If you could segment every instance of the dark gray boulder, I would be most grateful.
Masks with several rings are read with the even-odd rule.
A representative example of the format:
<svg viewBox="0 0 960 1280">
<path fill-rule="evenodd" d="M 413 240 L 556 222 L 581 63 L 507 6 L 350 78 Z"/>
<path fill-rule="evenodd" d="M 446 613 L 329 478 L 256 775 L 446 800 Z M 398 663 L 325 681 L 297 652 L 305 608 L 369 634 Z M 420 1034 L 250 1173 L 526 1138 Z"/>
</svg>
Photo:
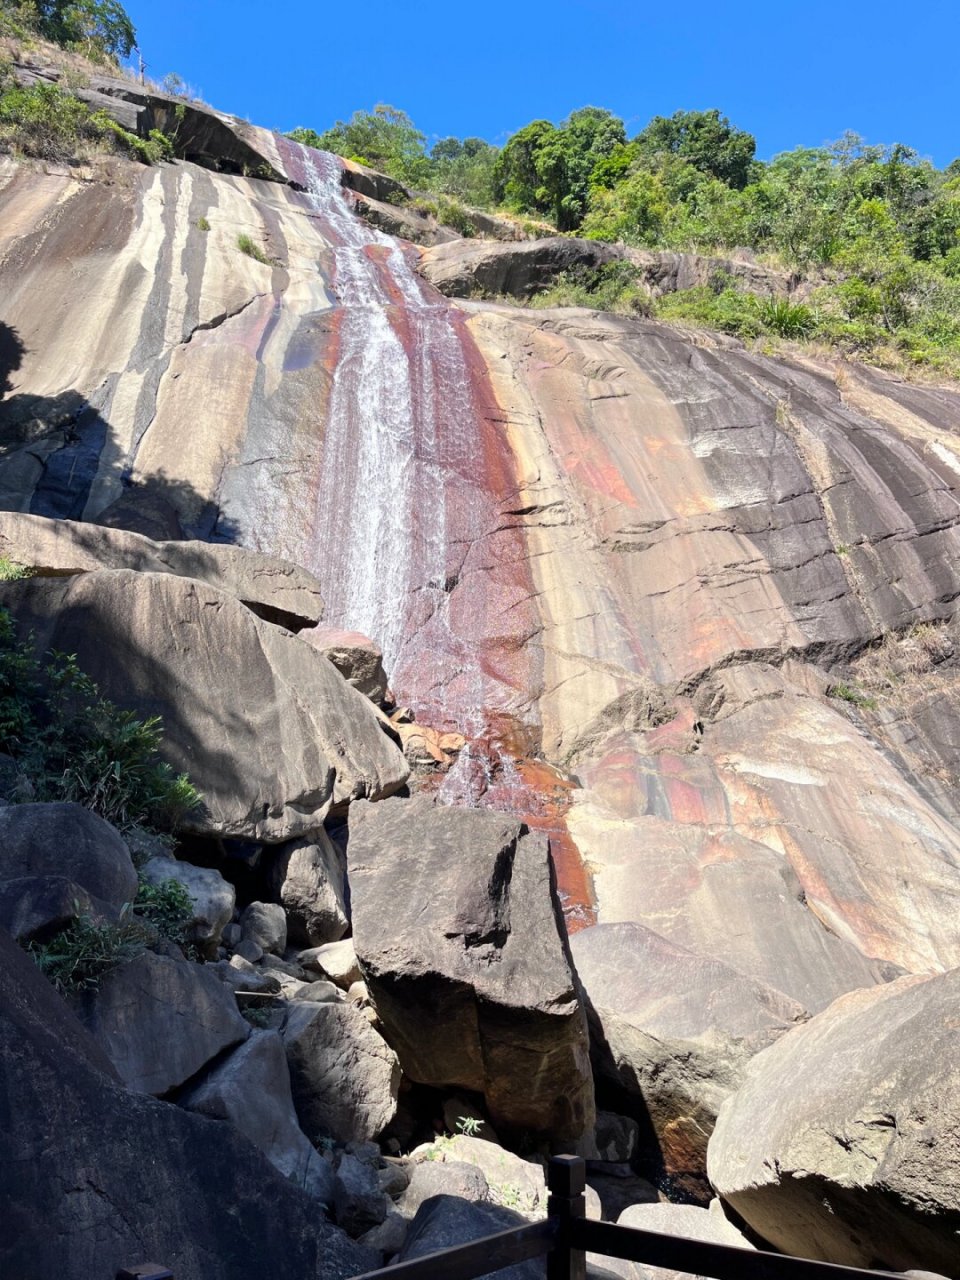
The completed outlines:
<svg viewBox="0 0 960 1280">
<path fill-rule="evenodd" d="M 317 947 L 342 938 L 349 925 L 345 891 L 345 858 L 322 828 L 315 835 L 291 842 L 271 851 L 267 867 L 267 876 L 272 896 L 282 905 L 287 917 L 289 943 L 308 948 Z"/>
<path fill-rule="evenodd" d="M 24 877 L 0 882 L 0 928 L 6 929 L 21 945 L 34 940 L 43 942 L 70 925 L 80 916 L 87 916 L 97 924 L 116 919 L 118 913 L 114 908 L 93 897 L 74 881 L 61 875 Z"/>
<path fill-rule="evenodd" d="M 607 263 L 623 259 L 626 254 L 622 247 L 569 237 L 552 237 L 530 241 L 509 243 L 491 241 L 459 240 L 422 251 L 420 268 L 425 277 L 444 294 L 451 297 L 467 297 L 480 293 L 486 296 L 506 295 L 526 299 L 550 287 L 559 275 L 574 269 L 594 271 Z"/>
<path fill-rule="evenodd" d="M 176 1099 L 181 1106 L 212 1118 L 229 1122 L 259 1148 L 281 1174 L 327 1206 L 332 1203 L 334 1175 L 332 1164 L 313 1148 L 299 1127 L 294 1109 L 286 1058 L 279 1035 L 275 1031 L 258 1030 Z"/>
<path fill-rule="evenodd" d="M 394 1052 L 359 1010 L 349 1003 L 324 1003 L 293 1001 L 289 1007 L 282 1032 L 291 1075 L 294 1102 L 302 1129 L 314 1144 L 325 1138 L 345 1142 L 374 1140 L 395 1116 L 401 1070 Z"/>
<path fill-rule="evenodd" d="M 398 1260 L 406 1261 L 519 1226 L 525 1225 L 526 1220 L 510 1210 L 494 1205 L 470 1202 L 455 1195 L 441 1194 L 426 1201 L 418 1210 L 411 1224 Z M 479 1280 L 541 1280 L 544 1273 L 543 1260 L 533 1259 L 498 1271 Z"/>
<path fill-rule="evenodd" d="M 322 1207 L 280 1175 L 248 1140 L 228 1126 L 121 1087 L 106 1057 L 61 998 L 6 933 L 0 932 L 0 1203 L 0 1274 L 22 1280 L 109 1280 L 121 1269 L 151 1260 L 168 1266 L 179 1280 L 234 1280 L 243 1275 L 269 1275 L 276 1280 L 343 1280 L 380 1264 L 380 1255 L 357 1246 L 325 1220 Z"/>
<path fill-rule="evenodd" d="M 62 876 L 74 881 L 93 896 L 116 908 L 132 902 L 137 892 L 137 874 L 126 845 L 115 829 L 102 818 L 80 805 L 71 803 L 42 803 L 0 806 L 0 880 L 34 876 Z"/>
<path fill-rule="evenodd" d="M 248 1023 L 240 1016 L 230 990 L 207 967 L 146 952 L 103 976 L 98 987 L 77 997 L 81 1019 L 107 1055 L 129 1088 L 160 1096 L 185 1083 L 223 1050 L 244 1041 L 251 1031 Z"/>
<path fill-rule="evenodd" d="M 585 1018 L 552 875 L 546 839 L 513 818 L 491 811 L 463 810 L 418 800 L 352 806 L 348 855 L 355 946 L 369 994 L 406 1075 L 422 1084 L 468 1088 L 484 1095 L 491 1120 L 498 1130 L 532 1130 L 565 1145 L 593 1135 L 595 1117 Z"/>
</svg>

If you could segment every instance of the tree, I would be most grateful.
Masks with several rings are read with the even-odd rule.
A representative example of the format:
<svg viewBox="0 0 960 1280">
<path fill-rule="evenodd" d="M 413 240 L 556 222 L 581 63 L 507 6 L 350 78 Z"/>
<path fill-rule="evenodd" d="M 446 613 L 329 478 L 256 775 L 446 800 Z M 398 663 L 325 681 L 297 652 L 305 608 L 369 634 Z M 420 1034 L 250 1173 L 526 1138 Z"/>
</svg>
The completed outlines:
<svg viewBox="0 0 960 1280">
<path fill-rule="evenodd" d="M 558 127 L 545 120 L 534 121 L 512 136 L 498 158 L 495 170 L 495 191 L 497 198 L 521 211 L 534 211 L 551 214 L 560 230 L 573 230 L 579 226 L 586 212 L 593 170 L 626 142 L 623 122 L 603 108 L 585 107 L 573 113 Z"/>
<path fill-rule="evenodd" d="M 493 203 L 493 179 L 498 150 L 483 139 L 472 137 L 461 140 L 455 137 L 447 137 L 437 142 L 431 150 L 432 186 L 444 193 L 455 196 L 471 205 L 486 207 Z"/>
<path fill-rule="evenodd" d="M 339 120 L 322 135 L 299 127 L 290 134 L 294 139 L 350 159 L 355 159 L 410 185 L 421 185 L 429 179 L 430 165 L 424 149 L 425 136 L 417 129 L 404 111 L 383 103 L 375 105 L 373 112 L 356 111 L 347 122 Z"/>
<path fill-rule="evenodd" d="M 119 59 L 129 56 L 136 43 L 136 32 L 129 16 L 117 0 L 33 0 L 31 7 L 39 33 L 55 43 Z"/>
<path fill-rule="evenodd" d="M 735 189 L 742 189 L 749 183 L 756 147 L 756 140 L 751 134 L 735 128 L 716 108 L 705 112 L 677 112 L 671 117 L 655 116 L 635 140 L 641 151 L 653 156 L 659 153 L 671 153 L 687 160 L 700 171 L 711 175 Z"/>
</svg>

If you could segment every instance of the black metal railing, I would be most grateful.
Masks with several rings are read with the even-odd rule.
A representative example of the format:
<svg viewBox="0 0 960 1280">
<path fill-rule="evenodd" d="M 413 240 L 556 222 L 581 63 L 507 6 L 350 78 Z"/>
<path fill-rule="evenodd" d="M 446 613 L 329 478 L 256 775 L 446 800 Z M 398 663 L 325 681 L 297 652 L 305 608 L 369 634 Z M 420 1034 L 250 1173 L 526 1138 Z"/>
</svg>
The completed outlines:
<svg viewBox="0 0 960 1280">
<path fill-rule="evenodd" d="M 904 1280 L 894 1273 L 861 1269 L 630 1228 L 586 1219 L 586 1164 L 580 1157 L 557 1156 L 548 1163 L 548 1218 L 363 1274 L 354 1280 L 473 1280 L 500 1269 L 538 1257 L 546 1257 L 546 1280 L 585 1280 L 587 1252 L 723 1280 Z M 121 1271 L 116 1280 L 175 1280 L 172 1272 L 163 1267 L 146 1264 Z"/>
</svg>

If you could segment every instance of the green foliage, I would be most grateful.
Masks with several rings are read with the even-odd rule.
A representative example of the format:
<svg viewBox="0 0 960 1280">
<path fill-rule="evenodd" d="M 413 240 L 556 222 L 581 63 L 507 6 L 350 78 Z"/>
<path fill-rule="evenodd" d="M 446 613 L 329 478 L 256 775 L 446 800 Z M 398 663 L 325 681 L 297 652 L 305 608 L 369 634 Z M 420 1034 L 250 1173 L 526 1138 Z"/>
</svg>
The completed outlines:
<svg viewBox="0 0 960 1280">
<path fill-rule="evenodd" d="M 157 755 L 162 740 L 159 717 L 140 720 L 101 697 L 95 684 L 79 670 L 74 657 L 51 652 L 44 663 L 38 658 L 30 641 L 19 642 L 9 612 L 0 608 L 0 739 L 17 764 L 23 797 L 38 800 L 72 800 L 88 806 L 123 831 L 139 825 L 170 831 L 201 799 L 184 774 L 177 775 Z"/>
<path fill-rule="evenodd" d="M 209 232 L 211 229 L 211 225 L 206 216 L 201 216 L 196 221 L 195 225 L 198 230 L 202 232 Z"/>
<path fill-rule="evenodd" d="M 243 233 L 237 236 L 237 246 L 239 250 L 247 256 L 263 264 L 269 264 L 269 260 L 263 249 L 247 234 Z"/>
<path fill-rule="evenodd" d="M 875 709 L 877 705 L 876 699 L 869 696 L 855 686 L 839 681 L 827 689 L 827 696 L 844 701 L 863 709 Z"/>
<path fill-rule="evenodd" d="M 38 83 L 28 88 L 12 85 L 0 91 L 0 148 L 11 147 L 24 154 L 44 159 L 61 160 L 72 158 L 84 144 L 95 144 L 104 133 L 98 120 L 82 101 L 53 84 Z"/>
<path fill-rule="evenodd" d="M 104 976 L 119 965 L 141 953 L 145 947 L 142 927 L 126 912 L 117 924 L 96 924 L 86 915 L 82 915 L 50 941 L 44 943 L 32 942 L 27 946 L 27 951 L 51 982 L 64 994 L 79 992 L 96 988 Z"/>
<path fill-rule="evenodd" d="M 436 203 L 436 217 L 441 224 L 457 231 L 464 237 L 472 237 L 477 235 L 477 228 L 468 211 L 456 201 L 442 196 Z"/>
<path fill-rule="evenodd" d="M 7 557 L 0 555 L 0 582 L 18 580 L 31 576 L 31 570 L 27 567 L 13 561 Z"/>
<path fill-rule="evenodd" d="M 732 188 L 739 190 L 745 187 L 751 175 L 756 145 L 754 136 L 732 126 L 728 119 L 715 110 L 679 112 L 670 117 L 655 116 L 634 141 L 639 155 L 655 157 L 664 154 L 671 154 L 687 161 L 700 172 L 711 176 Z"/>
<path fill-rule="evenodd" d="M 639 273 L 633 265 L 624 261 L 616 261 L 594 270 L 582 268 L 561 273 L 551 288 L 535 297 L 530 304 L 540 309 L 561 306 L 576 306 L 631 315 L 649 315 L 651 311 L 650 295 L 639 283 Z"/>
<path fill-rule="evenodd" d="M 358 161 L 414 187 L 426 185 L 430 172 L 430 164 L 424 149 L 425 137 L 402 110 L 383 103 L 376 105 L 372 112 L 358 111 L 347 122 L 339 120 L 321 135 L 312 129 L 299 127 L 287 135 L 296 141 Z"/>
<path fill-rule="evenodd" d="M 133 909 L 136 916 L 154 928 L 161 937 L 181 945 L 185 945 L 185 928 L 193 913 L 193 904 L 188 892 L 178 880 L 170 878 L 155 885 L 141 878 Z"/>
<path fill-rule="evenodd" d="M 28 156 L 61 161 L 74 159 L 81 153 L 106 147 L 126 153 L 150 165 L 174 158 L 173 142 L 167 135 L 154 128 L 145 140 L 127 131 L 103 111 L 92 112 L 84 102 L 58 85 L 41 82 L 25 88 L 0 80 L 0 149 L 9 148 Z"/>
<path fill-rule="evenodd" d="M 474 207 L 489 208 L 494 202 L 494 170 L 498 154 L 498 149 L 479 138 L 458 139 L 451 136 L 436 143 L 430 153 L 431 170 L 428 182 L 430 189 L 452 197 Z"/>
<path fill-rule="evenodd" d="M 462 1116 L 457 1118 L 456 1123 L 456 1128 L 458 1132 L 466 1136 L 473 1137 L 479 1133 L 483 1127 L 483 1122 L 480 1118 L 473 1116 Z"/>
<path fill-rule="evenodd" d="M 96 59 L 120 59 L 129 56 L 136 44 L 136 33 L 129 16 L 117 0 L 2 0 L 2 10 L 24 27 L 53 42 L 78 51 Z"/>
<path fill-rule="evenodd" d="M 578 228 L 587 209 L 592 176 L 596 168 L 603 165 L 625 143 L 624 122 L 602 108 L 586 107 L 573 113 L 558 128 L 544 120 L 535 121 L 511 137 L 498 157 L 494 169 L 494 195 L 516 211 L 550 213 L 561 232 Z"/>
</svg>

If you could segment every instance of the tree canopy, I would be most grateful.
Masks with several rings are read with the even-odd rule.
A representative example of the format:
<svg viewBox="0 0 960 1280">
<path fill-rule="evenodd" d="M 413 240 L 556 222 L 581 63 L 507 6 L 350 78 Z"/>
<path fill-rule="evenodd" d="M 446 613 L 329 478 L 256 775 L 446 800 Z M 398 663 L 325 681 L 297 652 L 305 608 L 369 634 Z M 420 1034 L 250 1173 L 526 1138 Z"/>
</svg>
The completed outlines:
<svg viewBox="0 0 960 1280">
<path fill-rule="evenodd" d="M 117 58 L 127 58 L 136 44 L 136 33 L 132 21 L 118 0 L 2 0 L 2 7 L 35 27 L 40 35 L 56 43 L 82 51 Z"/>
</svg>

